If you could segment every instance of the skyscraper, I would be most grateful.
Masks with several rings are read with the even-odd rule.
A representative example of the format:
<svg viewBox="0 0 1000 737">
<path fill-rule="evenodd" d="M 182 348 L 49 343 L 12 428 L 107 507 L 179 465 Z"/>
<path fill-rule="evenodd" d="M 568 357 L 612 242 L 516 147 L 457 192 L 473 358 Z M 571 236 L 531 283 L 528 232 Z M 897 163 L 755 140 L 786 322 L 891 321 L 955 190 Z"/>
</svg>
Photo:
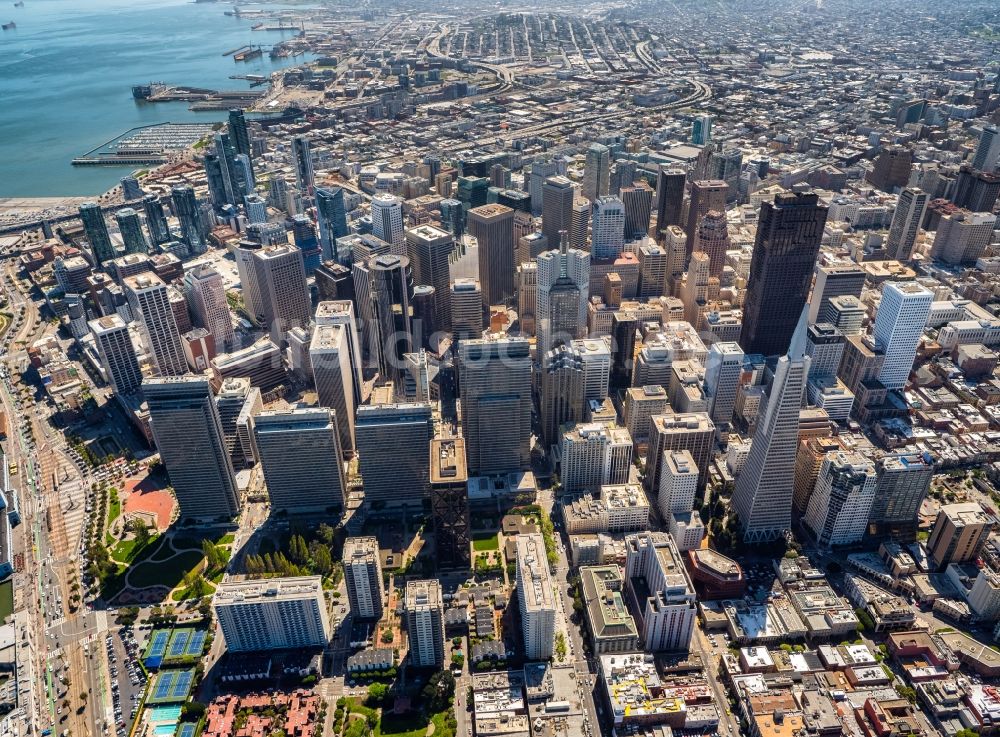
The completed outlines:
<svg viewBox="0 0 1000 737">
<path fill-rule="evenodd" d="M 624 247 L 625 233 L 625 210 L 624 205 L 618 197 L 606 196 L 593 201 L 591 251 L 595 258 L 615 258 L 620 255 Z"/>
<path fill-rule="evenodd" d="M 692 122 L 691 142 L 695 145 L 700 146 L 707 146 L 711 140 L 711 136 L 712 116 L 707 114 L 695 117 Z"/>
<path fill-rule="evenodd" d="M 913 150 L 902 146 L 894 145 L 883 148 L 876 159 L 872 169 L 866 174 L 866 180 L 875 187 L 887 192 L 892 192 L 899 188 L 905 187 L 909 179 L 913 161 Z"/>
<path fill-rule="evenodd" d="M 380 502 L 394 505 L 421 506 L 428 490 L 430 467 L 428 448 L 434 432 L 431 404 L 419 403 L 364 405 L 357 408 L 355 427 L 362 479 L 367 503 Z"/>
<path fill-rule="evenodd" d="M 450 315 L 452 338 L 455 343 L 460 340 L 475 339 L 481 337 L 483 329 L 483 303 L 480 285 L 477 280 L 470 278 L 456 278 L 451 286 L 450 291 Z"/>
<path fill-rule="evenodd" d="M 549 571 L 543 535 L 536 533 L 527 533 L 516 536 L 516 585 L 525 657 L 531 660 L 547 660 L 552 657 L 554 642 L 556 605 L 555 592 Z"/>
<path fill-rule="evenodd" d="M 731 423 L 742 372 L 744 353 L 737 342 L 717 342 L 710 346 L 705 368 L 705 390 L 709 403 L 709 415 L 717 425 L 727 425 Z"/>
<path fill-rule="evenodd" d="M 578 196 L 574 198 L 572 206 L 571 219 L 568 233 L 570 246 L 584 250 L 588 250 L 587 245 L 587 239 L 590 221 L 591 202 L 582 196 Z"/>
<path fill-rule="evenodd" d="M 976 150 L 973 156 L 972 163 L 973 168 L 980 171 L 991 172 L 997 171 L 1000 166 L 1000 131 L 995 124 L 983 127 Z"/>
<path fill-rule="evenodd" d="M 405 230 L 405 237 L 408 254 L 413 270 L 413 277 L 416 284 L 432 286 L 435 290 L 434 301 L 433 320 L 436 330 L 447 332 L 451 330 L 452 317 L 451 312 L 449 261 L 455 246 L 454 237 L 449 233 L 428 224 Z"/>
<path fill-rule="evenodd" d="M 992 240 L 992 234 L 997 222 L 997 217 L 991 213 L 971 213 L 963 210 L 941 216 L 930 253 L 931 258 L 951 265 L 975 263 Z"/>
<path fill-rule="evenodd" d="M 198 264 L 184 274 L 184 287 L 189 306 L 196 325 L 205 328 L 211 332 L 218 350 L 224 354 L 236 346 L 236 338 L 222 277 L 220 273 L 207 264 Z"/>
<path fill-rule="evenodd" d="M 87 202 L 80 205 L 79 213 L 92 253 L 97 265 L 100 265 L 107 261 L 113 260 L 117 255 L 111 240 L 101 207 L 95 202 Z"/>
<path fill-rule="evenodd" d="M 549 244 L 556 244 L 560 242 L 560 231 L 569 231 L 572 224 L 573 205 L 576 191 L 571 181 L 564 176 L 552 176 L 545 180 L 542 190 L 543 211 L 542 226 L 542 233 L 546 238 Z"/>
<path fill-rule="evenodd" d="M 830 300 L 840 297 L 849 296 L 860 299 L 866 279 L 865 271 L 858 264 L 848 261 L 836 261 L 831 263 L 817 264 L 815 271 L 815 279 L 809 309 L 809 320 L 812 325 L 818 322 L 833 322 L 830 318 L 833 312 Z"/>
<path fill-rule="evenodd" d="M 633 610 L 640 613 L 636 623 L 640 628 L 642 649 L 647 652 L 685 651 L 689 649 L 696 616 L 696 594 L 680 553 L 672 536 L 665 533 L 643 532 L 627 536 L 625 541 L 626 553 L 625 576 Z"/>
<path fill-rule="evenodd" d="M 680 226 L 681 222 L 686 181 L 686 174 L 683 170 L 675 169 L 665 169 L 661 167 L 658 172 L 656 190 L 657 202 L 656 206 L 657 218 L 656 230 L 658 242 L 660 238 L 660 234 L 669 226 L 674 225 Z"/>
<path fill-rule="evenodd" d="M 935 570 L 941 570 L 951 563 L 958 563 L 975 560 L 988 540 L 993 526 L 993 519 L 985 513 L 980 504 L 975 502 L 948 504 L 941 506 L 927 542 L 928 557 Z"/>
<path fill-rule="evenodd" d="M 610 175 L 610 149 L 602 144 L 592 143 L 588 149 L 586 155 L 582 192 L 584 197 L 594 203 L 599 197 L 608 196 Z"/>
<path fill-rule="evenodd" d="M 260 296 L 260 308 L 259 323 L 269 329 L 273 343 L 280 345 L 287 331 L 295 327 L 307 327 L 311 318 L 311 308 L 307 285 L 303 254 L 301 250 L 289 244 L 283 244 L 266 247 L 253 253 L 257 286 Z"/>
<path fill-rule="evenodd" d="M 692 252 L 698 228 L 703 217 L 711 211 L 725 213 L 729 188 L 725 181 L 719 180 L 701 180 L 692 183 L 687 223 L 685 228 L 686 238 L 686 253 L 688 258 Z M 663 230 L 659 225 L 658 229 Z"/>
<path fill-rule="evenodd" d="M 515 265 L 514 212 L 511 208 L 497 204 L 493 204 L 469 209 L 467 223 L 469 233 L 478 240 L 478 256 L 479 278 L 484 302 L 487 307 L 498 304 L 506 304 L 512 302 L 515 292 L 514 285 Z"/>
<path fill-rule="evenodd" d="M 242 109 L 230 109 L 228 116 L 228 131 L 237 153 L 252 158 L 252 151 L 249 133 L 246 118 Z"/>
<path fill-rule="evenodd" d="M 529 191 L 531 202 L 532 214 L 536 216 L 541 215 L 543 211 L 543 188 L 547 179 L 557 174 L 557 165 L 552 161 L 534 161 L 531 166 L 528 182 Z"/>
<path fill-rule="evenodd" d="M 534 312 L 538 339 L 538 355 L 543 357 L 556 346 L 584 336 L 586 329 L 586 314 L 590 276 L 590 256 L 585 252 L 568 246 L 564 233 L 559 250 L 546 251 L 537 258 L 536 308 Z"/>
<path fill-rule="evenodd" d="M 919 189 L 907 187 L 900 194 L 891 223 L 886 245 L 887 254 L 889 258 L 905 262 L 911 259 L 917 235 L 924 217 L 928 201 L 928 195 Z"/>
<path fill-rule="evenodd" d="M 132 314 L 139 320 L 144 341 L 152 356 L 157 374 L 161 376 L 179 376 L 187 373 L 187 364 L 180 335 L 171 305 L 167 287 L 159 277 L 151 271 L 125 278 L 123 285 L 127 295 Z"/>
<path fill-rule="evenodd" d="M 126 396 L 134 394 L 142 382 L 142 373 L 130 338 L 127 324 L 116 313 L 89 321 L 89 327 L 94 336 L 97 349 L 109 383 L 116 395 Z"/>
<path fill-rule="evenodd" d="M 240 505 L 234 471 L 224 443 L 222 428 L 208 378 L 204 376 L 148 378 L 143 381 L 142 390 L 148 406 L 153 437 L 179 505 L 181 518 L 213 519 L 234 517 L 239 511 Z"/>
<path fill-rule="evenodd" d="M 406 255 L 402 209 L 401 201 L 395 196 L 384 193 L 374 195 L 371 204 L 372 230 L 373 235 L 388 243 L 392 246 L 391 252 L 397 255 Z"/>
<path fill-rule="evenodd" d="M 467 481 L 468 477 L 465 453 L 465 441 L 462 437 L 434 438 L 430 444 L 430 486 L 431 508 L 435 541 L 436 563 L 441 568 L 468 568 L 471 562 L 470 545 L 470 522 Z"/>
<path fill-rule="evenodd" d="M 804 520 L 815 536 L 820 547 L 829 548 L 857 543 L 863 538 L 876 491 L 877 478 L 873 466 L 861 453 L 830 452 L 823 463 L 812 495 L 810 496 Z"/>
<path fill-rule="evenodd" d="M 403 362 L 403 354 L 413 351 L 412 322 L 413 281 L 409 258 L 387 254 L 374 257 L 370 261 L 372 312 L 376 333 L 379 367 L 381 376 L 395 380 L 399 375 Z"/>
<path fill-rule="evenodd" d="M 377 621 L 381 616 L 383 609 L 384 592 L 382 571 L 379 559 L 379 545 L 376 537 L 349 537 L 344 541 L 343 556 L 344 577 L 351 613 L 358 621 Z"/>
<path fill-rule="evenodd" d="M 205 233 L 197 199 L 193 188 L 189 185 L 175 185 L 171 191 L 172 209 L 179 222 L 181 240 L 189 247 L 189 251 L 192 255 L 202 253 L 206 250 Z"/>
<path fill-rule="evenodd" d="M 347 236 L 349 232 L 347 223 L 344 190 L 340 187 L 318 187 L 315 192 L 315 196 L 317 216 L 323 260 L 328 261 L 336 258 L 336 239 Z"/>
<path fill-rule="evenodd" d="M 583 420 L 584 412 L 584 376 L 582 360 L 578 352 L 566 345 L 561 345 L 543 356 L 540 383 L 540 420 L 542 441 L 547 448 L 561 439 L 560 429 L 564 423 L 575 423 Z"/>
<path fill-rule="evenodd" d="M 704 253 L 709 256 L 709 276 L 714 277 L 720 277 L 726 264 L 726 255 L 731 246 L 726 217 L 723 212 L 710 210 L 697 225 L 693 251 Z"/>
<path fill-rule="evenodd" d="M 133 208 L 121 208 L 116 214 L 116 220 L 124 245 L 126 254 L 136 253 L 141 254 L 147 254 L 149 246 L 143 231 L 139 214 Z"/>
<path fill-rule="evenodd" d="M 315 179 L 309 139 L 303 136 L 296 136 L 291 139 L 291 151 L 296 177 L 297 188 L 305 197 L 313 194 L 314 183 Z"/>
<path fill-rule="evenodd" d="M 171 237 L 166 217 L 163 206 L 158 196 L 154 194 L 148 194 L 143 197 L 143 207 L 145 215 L 147 228 L 151 239 L 154 245 L 158 245 L 170 241 Z"/>
<path fill-rule="evenodd" d="M 318 324 L 314 327 L 309 347 L 309 356 L 319 406 L 334 409 L 340 448 L 344 453 L 353 454 L 356 446 L 355 439 L 355 375 L 351 365 L 349 345 L 350 337 L 347 326 L 338 324 Z"/>
<path fill-rule="evenodd" d="M 762 543 L 779 539 L 790 528 L 795 461 L 798 444 L 799 418 L 804 390 L 811 362 L 805 351 L 808 311 L 803 308 L 786 355 L 779 358 L 768 394 L 766 406 L 758 420 L 746 465 L 738 478 L 732 498 L 732 508 L 738 514 L 743 530 L 743 540 L 748 543 Z"/>
<path fill-rule="evenodd" d="M 789 193 L 776 195 L 774 203 L 762 202 L 747 288 L 740 344 L 746 353 L 758 353 L 768 356 L 783 354 L 787 350 L 798 319 L 808 296 L 813 272 L 825 225 L 828 208 L 820 203 L 816 193 Z"/>
<path fill-rule="evenodd" d="M 415 667 L 441 667 L 444 662 L 444 608 L 440 581 L 434 579 L 410 580 L 406 583 L 404 602 L 404 614 L 409 642 L 409 655 L 411 664 Z"/>
<path fill-rule="evenodd" d="M 462 397 L 462 434 L 466 441 L 467 461 L 470 473 L 481 475 L 506 473 L 526 468 L 529 463 L 532 403 L 531 388 L 531 363 L 528 340 L 517 337 L 490 338 L 461 341 L 458 348 L 458 364 Z"/>
<path fill-rule="evenodd" d="M 320 650 L 328 645 L 332 635 L 322 578 L 318 576 L 272 578 L 265 581 L 223 581 L 213 597 L 213 607 L 228 650 L 234 653 L 276 650 Z"/>
<path fill-rule="evenodd" d="M 870 514 L 870 530 L 877 538 L 888 537 L 903 543 L 915 542 L 919 519 L 920 507 L 929 490 L 934 472 L 934 461 L 929 455 L 915 453 L 884 457 L 876 463 L 878 482 L 875 497 Z"/>
<path fill-rule="evenodd" d="M 644 301 L 667 294 L 667 280 L 668 254 L 663 248 L 655 243 L 646 243 L 638 248 L 639 271 L 638 300 Z"/>
<path fill-rule="evenodd" d="M 652 208 L 653 191 L 646 181 L 636 183 L 622 186 L 619 193 L 625 210 L 625 238 L 630 241 L 644 238 L 648 233 Z"/>
<path fill-rule="evenodd" d="M 661 482 L 662 464 L 664 451 L 689 450 L 697 465 L 699 473 L 699 487 L 703 489 L 707 483 L 710 463 L 712 457 L 715 440 L 715 426 L 708 414 L 703 412 L 676 413 L 671 410 L 661 415 L 654 415 L 650 418 L 648 447 L 646 458 L 647 472 L 645 478 L 645 488 L 651 498 L 655 498 Z"/>
<path fill-rule="evenodd" d="M 916 282 L 886 282 L 882 289 L 882 299 L 876 314 L 873 333 L 876 350 L 886 354 L 878 379 L 888 390 L 903 389 L 912 370 L 919 342 L 925 328 L 934 294 Z"/>
<path fill-rule="evenodd" d="M 350 359 L 350 368 L 353 375 L 353 391 L 355 399 L 355 407 L 362 402 L 363 369 L 363 359 L 359 332 L 353 303 L 341 297 L 338 299 L 321 301 L 317 306 L 313 321 L 318 325 L 343 325 L 347 332 L 347 348 Z"/>
<path fill-rule="evenodd" d="M 323 407 L 304 407 L 260 412 L 254 419 L 255 440 L 272 510 L 295 513 L 320 512 L 333 508 L 342 509 L 346 503 L 347 487 L 337 429 L 337 419 L 334 411 Z"/>
<path fill-rule="evenodd" d="M 960 168 L 953 201 L 959 207 L 967 209 L 973 212 L 992 212 L 1000 194 L 1000 174 L 975 171 L 968 165 L 964 165 Z"/>
<path fill-rule="evenodd" d="M 143 191 L 136 177 L 131 175 L 120 178 L 120 183 L 123 199 L 127 202 L 137 200 L 143 197 Z"/>
</svg>

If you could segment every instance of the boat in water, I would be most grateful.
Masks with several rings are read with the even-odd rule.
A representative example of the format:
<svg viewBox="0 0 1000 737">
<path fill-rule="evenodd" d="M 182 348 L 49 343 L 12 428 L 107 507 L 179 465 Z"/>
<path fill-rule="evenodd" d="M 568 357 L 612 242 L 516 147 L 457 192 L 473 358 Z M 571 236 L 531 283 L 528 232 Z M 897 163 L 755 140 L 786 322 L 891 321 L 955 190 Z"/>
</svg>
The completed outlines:
<svg viewBox="0 0 1000 737">
<path fill-rule="evenodd" d="M 2 24 L 0 26 L 3 30 L 7 30 L 16 29 L 16 24 L 14 21 L 10 21 L 10 22 Z"/>
<path fill-rule="evenodd" d="M 24 3 L 23 0 L 19 0 L 19 1 L 14 3 L 14 7 L 18 7 L 19 8 L 24 7 Z"/>
</svg>

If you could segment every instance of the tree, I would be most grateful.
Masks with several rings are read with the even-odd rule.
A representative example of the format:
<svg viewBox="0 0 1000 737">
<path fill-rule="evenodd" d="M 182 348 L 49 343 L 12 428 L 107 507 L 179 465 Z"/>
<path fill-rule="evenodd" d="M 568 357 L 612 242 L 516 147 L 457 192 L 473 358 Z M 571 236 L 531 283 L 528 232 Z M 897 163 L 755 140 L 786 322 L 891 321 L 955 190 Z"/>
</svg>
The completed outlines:
<svg viewBox="0 0 1000 737">
<path fill-rule="evenodd" d="M 385 701 L 388 695 L 389 689 L 387 685 L 380 683 L 373 683 L 368 688 L 367 693 L 366 704 L 371 707 L 377 707 L 382 705 Z"/>
<path fill-rule="evenodd" d="M 317 529 L 316 533 L 318 538 L 323 544 L 328 546 L 332 544 L 334 540 L 335 532 L 334 528 L 325 523 L 321 523 Z"/>
<path fill-rule="evenodd" d="M 321 544 L 316 550 L 313 560 L 317 573 L 325 577 L 331 574 L 333 570 L 333 562 L 330 550 L 327 546 Z"/>
<path fill-rule="evenodd" d="M 152 535 L 149 529 L 142 520 L 137 519 L 133 521 L 133 527 L 132 527 L 137 550 L 145 547 L 150 542 Z"/>
<path fill-rule="evenodd" d="M 899 686 L 897 690 L 901 696 L 905 698 L 912 703 L 916 703 L 917 695 L 915 689 L 911 687 L 907 686 Z"/>
</svg>

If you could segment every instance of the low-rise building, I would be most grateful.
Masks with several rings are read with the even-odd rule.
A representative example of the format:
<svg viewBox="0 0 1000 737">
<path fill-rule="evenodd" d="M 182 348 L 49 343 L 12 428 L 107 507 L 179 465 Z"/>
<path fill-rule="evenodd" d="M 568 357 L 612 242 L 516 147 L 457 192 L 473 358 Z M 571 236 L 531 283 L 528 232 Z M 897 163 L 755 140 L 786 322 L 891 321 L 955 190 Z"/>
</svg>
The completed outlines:
<svg viewBox="0 0 1000 737">
<path fill-rule="evenodd" d="M 580 584 L 583 598 L 585 619 L 592 648 L 595 653 L 630 652 L 637 650 L 639 642 L 636 624 L 627 607 L 623 595 L 624 581 L 621 568 L 617 566 L 603 566 L 580 568 Z"/>
</svg>

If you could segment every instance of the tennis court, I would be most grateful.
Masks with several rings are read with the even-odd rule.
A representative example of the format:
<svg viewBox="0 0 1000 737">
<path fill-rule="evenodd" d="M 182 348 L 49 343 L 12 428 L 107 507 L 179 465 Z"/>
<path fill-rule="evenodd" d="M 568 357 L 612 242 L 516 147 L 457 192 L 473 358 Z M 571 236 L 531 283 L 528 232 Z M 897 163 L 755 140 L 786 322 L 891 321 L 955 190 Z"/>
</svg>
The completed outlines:
<svg viewBox="0 0 1000 737">
<path fill-rule="evenodd" d="M 197 725 L 189 722 L 180 724 L 177 730 L 176 737 L 194 737 Z"/>
<path fill-rule="evenodd" d="M 193 684 L 194 668 L 184 670 L 176 670 L 162 671 L 157 674 L 156 680 L 147 699 L 147 703 L 151 704 L 174 703 L 186 701 Z"/>
<path fill-rule="evenodd" d="M 168 642 L 171 634 L 169 629 L 157 629 L 152 632 L 150 638 L 149 642 L 143 657 L 143 662 L 146 668 L 158 668 L 161 664 L 167 649 Z"/>
<path fill-rule="evenodd" d="M 207 630 L 197 630 L 193 628 L 179 628 L 172 632 L 163 660 L 164 663 L 181 660 L 187 660 L 200 657 L 202 653 L 207 635 Z"/>
</svg>

